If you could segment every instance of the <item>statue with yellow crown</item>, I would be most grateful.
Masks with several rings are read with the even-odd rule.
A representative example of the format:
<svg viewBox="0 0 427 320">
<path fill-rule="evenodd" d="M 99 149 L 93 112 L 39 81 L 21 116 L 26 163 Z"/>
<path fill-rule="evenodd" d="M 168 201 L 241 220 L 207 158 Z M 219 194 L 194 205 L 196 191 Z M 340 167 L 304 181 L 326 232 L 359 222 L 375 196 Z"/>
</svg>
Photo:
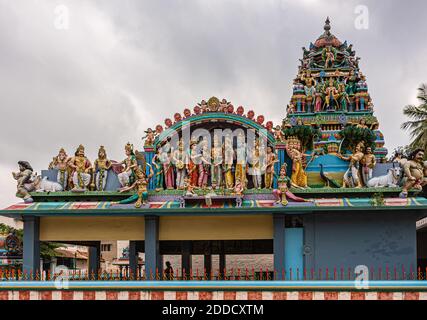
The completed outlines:
<svg viewBox="0 0 427 320">
<path fill-rule="evenodd" d="M 301 188 L 308 188 L 308 181 L 307 176 L 304 170 L 304 164 L 305 156 L 302 149 L 301 141 L 296 137 L 289 137 L 286 144 L 286 150 L 288 155 L 292 160 L 292 164 L 291 185 L 292 187 Z"/>
<path fill-rule="evenodd" d="M 72 181 L 74 186 L 72 190 L 75 191 L 85 191 L 90 183 L 91 179 L 91 175 L 89 172 L 91 171 L 92 167 L 90 160 L 85 156 L 85 149 L 83 145 L 79 145 L 75 153 L 74 157 L 71 158 L 68 163 L 69 167 L 72 169 Z"/>
<path fill-rule="evenodd" d="M 125 151 L 126 157 L 121 163 L 123 170 L 124 171 L 118 174 L 118 179 L 122 187 L 127 187 L 131 184 L 132 184 L 135 178 L 135 170 L 137 167 L 137 160 L 133 149 L 133 145 L 129 143 L 127 143 L 125 147 Z"/>
</svg>

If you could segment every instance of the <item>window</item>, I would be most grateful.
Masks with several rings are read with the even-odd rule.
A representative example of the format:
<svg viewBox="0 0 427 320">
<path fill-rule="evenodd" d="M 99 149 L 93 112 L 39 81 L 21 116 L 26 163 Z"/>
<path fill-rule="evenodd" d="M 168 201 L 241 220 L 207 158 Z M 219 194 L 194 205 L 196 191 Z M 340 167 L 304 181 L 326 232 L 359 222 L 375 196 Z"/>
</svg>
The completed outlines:
<svg viewBox="0 0 427 320">
<path fill-rule="evenodd" d="M 112 247 L 112 245 L 110 244 L 101 244 L 101 251 L 107 252 L 111 251 Z"/>
</svg>

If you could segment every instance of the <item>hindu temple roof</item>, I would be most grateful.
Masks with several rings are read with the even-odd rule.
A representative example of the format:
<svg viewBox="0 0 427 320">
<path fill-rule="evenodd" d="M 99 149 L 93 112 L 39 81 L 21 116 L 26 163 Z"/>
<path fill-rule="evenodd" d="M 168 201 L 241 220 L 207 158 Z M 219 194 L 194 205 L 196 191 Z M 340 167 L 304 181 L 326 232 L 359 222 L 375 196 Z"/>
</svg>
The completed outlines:
<svg viewBox="0 0 427 320">
<path fill-rule="evenodd" d="M 318 48 L 322 47 L 331 46 L 336 47 L 340 47 L 342 44 L 340 40 L 330 32 L 331 29 L 329 17 L 325 20 L 324 33 L 318 38 L 314 44 Z"/>
</svg>

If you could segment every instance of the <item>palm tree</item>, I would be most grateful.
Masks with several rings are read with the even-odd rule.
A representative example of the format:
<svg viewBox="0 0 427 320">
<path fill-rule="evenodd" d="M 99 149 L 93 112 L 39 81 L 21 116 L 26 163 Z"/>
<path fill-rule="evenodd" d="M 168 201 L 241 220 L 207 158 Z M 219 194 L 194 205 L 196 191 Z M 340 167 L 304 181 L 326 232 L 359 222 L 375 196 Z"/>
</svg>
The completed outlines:
<svg viewBox="0 0 427 320">
<path fill-rule="evenodd" d="M 427 85 L 423 83 L 418 89 L 418 95 L 417 97 L 420 103 L 418 106 L 412 105 L 405 106 L 403 113 L 411 119 L 401 125 L 401 128 L 405 130 L 409 130 L 412 141 L 410 145 L 411 148 L 421 148 L 427 151 Z"/>
</svg>

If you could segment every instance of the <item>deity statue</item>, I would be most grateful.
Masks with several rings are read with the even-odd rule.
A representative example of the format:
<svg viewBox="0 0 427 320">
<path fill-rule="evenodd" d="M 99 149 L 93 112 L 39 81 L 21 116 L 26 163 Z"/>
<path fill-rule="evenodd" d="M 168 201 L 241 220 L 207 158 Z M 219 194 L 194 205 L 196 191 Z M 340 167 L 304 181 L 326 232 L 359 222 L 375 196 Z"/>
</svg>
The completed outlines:
<svg viewBox="0 0 427 320">
<path fill-rule="evenodd" d="M 279 176 L 277 179 L 278 189 L 273 190 L 273 195 L 275 196 L 276 202 L 277 204 L 281 204 L 285 207 L 288 203 L 288 202 L 286 194 L 288 191 L 288 187 L 289 179 L 286 172 L 287 170 L 287 166 L 285 162 L 281 167 Z"/>
<path fill-rule="evenodd" d="M 323 102 L 322 98 L 322 94 L 320 92 L 316 92 L 315 95 L 315 103 L 314 112 L 321 112 L 322 110 L 322 102 Z"/>
<path fill-rule="evenodd" d="M 162 161 L 163 151 L 162 147 L 159 147 L 156 151 L 156 153 L 153 158 L 152 160 L 152 164 L 156 170 L 155 173 L 156 178 L 155 179 L 155 185 L 156 191 L 160 191 L 163 190 L 164 179 L 163 166 Z"/>
<path fill-rule="evenodd" d="M 49 166 L 49 169 L 54 169 L 58 170 L 57 178 L 57 182 L 62 186 L 63 190 L 66 190 L 67 185 L 68 181 L 68 163 L 69 159 L 63 147 L 59 151 L 58 156 L 54 157 L 52 162 Z"/>
<path fill-rule="evenodd" d="M 345 157 L 338 153 L 339 158 L 346 161 L 350 161 L 349 167 L 345 173 L 343 179 L 343 188 L 362 188 L 362 180 L 360 176 L 360 163 L 364 156 L 363 149 L 363 142 L 361 142 L 356 145 L 354 153 L 350 157 Z"/>
<path fill-rule="evenodd" d="M 31 165 L 26 161 L 19 161 L 18 164 L 19 168 L 19 172 L 12 172 L 13 177 L 17 182 L 17 191 L 16 196 L 23 199 L 25 203 L 29 203 L 34 202 L 29 192 L 33 191 L 33 187 L 32 187 L 31 183 L 33 172 Z"/>
<path fill-rule="evenodd" d="M 133 146 L 129 143 L 127 143 L 125 147 L 125 151 L 126 157 L 121 163 L 121 165 L 125 167 L 124 168 L 123 172 L 118 174 L 118 179 L 122 187 L 126 187 L 133 183 L 133 181 L 135 177 L 135 172 L 134 172 L 138 165 L 137 162 L 136 157 L 133 150 Z"/>
<path fill-rule="evenodd" d="M 201 154 L 198 153 L 198 148 L 197 141 L 191 141 L 190 145 L 190 149 L 189 160 L 187 166 L 187 170 L 188 174 L 189 182 L 192 186 L 197 186 L 198 184 L 199 173 L 198 170 L 198 164 L 202 161 L 200 160 Z"/>
<path fill-rule="evenodd" d="M 337 89 L 334 84 L 334 83 L 332 76 L 329 80 L 329 82 L 328 86 L 325 90 L 325 107 L 326 105 L 328 111 L 331 110 L 335 110 L 338 105 L 337 99 L 339 98 L 339 93 Z M 332 107 L 331 102 L 334 102 L 334 108 Z"/>
<path fill-rule="evenodd" d="M 325 69 L 334 66 L 335 59 L 335 55 L 330 45 L 323 49 L 322 56 L 325 62 L 324 67 Z"/>
<path fill-rule="evenodd" d="M 227 99 L 222 99 L 220 103 L 219 102 L 220 108 L 219 106 L 219 111 L 223 111 L 222 112 L 226 113 L 228 112 L 228 108 L 230 104 L 231 103 L 226 100 Z"/>
<path fill-rule="evenodd" d="M 286 110 L 287 114 L 291 114 L 295 113 L 295 106 L 291 101 L 289 105 L 288 103 Z"/>
<path fill-rule="evenodd" d="M 250 158 L 251 162 L 252 176 L 252 181 L 254 189 L 261 189 L 262 185 L 261 168 L 260 150 L 258 141 L 257 141 L 254 148 L 252 149 Z"/>
<path fill-rule="evenodd" d="M 359 123 L 355 126 L 358 128 L 365 129 L 369 127 L 366 124 L 366 119 L 362 117 L 359 121 Z"/>
<path fill-rule="evenodd" d="M 344 83 L 340 83 L 339 86 L 340 104 L 342 112 L 343 111 L 347 111 L 350 104 L 349 96 L 345 89 L 345 85 Z"/>
<path fill-rule="evenodd" d="M 199 105 L 201 109 L 201 112 L 204 113 L 210 110 L 209 109 L 207 102 L 204 100 L 203 99 Z"/>
<path fill-rule="evenodd" d="M 275 174 L 274 167 L 275 163 L 279 162 L 278 161 L 277 157 L 273 150 L 271 146 L 268 146 L 267 149 L 266 161 L 267 161 L 266 165 L 265 174 L 265 188 L 270 189 L 272 188 L 273 180 Z"/>
<path fill-rule="evenodd" d="M 247 149 L 244 135 L 240 132 L 237 137 L 236 159 L 235 172 L 235 181 L 239 180 L 242 184 L 245 189 L 246 187 L 246 168 L 247 162 L 246 149 Z"/>
<path fill-rule="evenodd" d="M 144 140 L 145 138 L 144 146 L 150 146 L 154 145 L 155 138 L 156 134 L 156 132 L 150 128 L 148 128 L 147 131 L 143 131 L 147 134 L 141 139 Z"/>
<path fill-rule="evenodd" d="M 316 89 L 315 88 L 315 80 L 312 76 L 310 70 L 307 70 L 306 75 L 303 75 L 303 79 L 305 83 L 304 89 L 306 97 L 306 100 L 308 112 L 310 112 L 311 109 L 312 111 L 312 105 L 315 98 Z"/>
<path fill-rule="evenodd" d="M 222 183 L 222 166 L 223 162 L 222 155 L 222 149 L 221 142 L 216 134 L 215 136 L 214 134 L 214 143 L 213 147 L 211 151 L 212 160 L 211 169 L 211 183 L 213 188 L 219 189 Z"/>
<path fill-rule="evenodd" d="M 422 190 L 422 187 L 427 184 L 427 168 L 424 161 L 423 161 L 425 153 L 423 149 L 415 149 L 411 154 L 406 162 L 403 167 L 404 174 L 403 179 L 403 184 L 402 191 L 400 195 L 402 197 L 407 197 L 409 189 L 413 189 Z"/>
<path fill-rule="evenodd" d="M 206 188 L 208 183 L 208 177 L 210 172 L 211 160 L 207 139 L 202 141 L 201 153 L 201 157 L 198 166 L 198 176 L 199 174 L 198 187 L 201 188 Z"/>
<path fill-rule="evenodd" d="M 178 145 L 178 149 L 173 151 L 172 155 L 172 159 L 175 166 L 176 172 L 176 188 L 181 190 L 184 189 L 184 180 L 186 176 L 186 164 L 188 163 L 186 154 L 184 148 L 183 140 L 181 138 Z"/>
<path fill-rule="evenodd" d="M 280 125 L 277 125 L 274 130 L 274 137 L 277 143 L 278 142 L 283 142 L 285 139 L 283 134 L 282 129 Z"/>
<path fill-rule="evenodd" d="M 101 191 L 105 191 L 105 188 L 107 180 L 108 175 L 108 171 L 112 166 L 112 165 L 111 161 L 107 159 L 107 155 L 104 146 L 99 147 L 98 155 L 98 159 L 95 160 L 93 168 L 93 172 L 97 174 L 95 179 L 96 183 L 96 190 Z"/>
<path fill-rule="evenodd" d="M 362 159 L 361 158 L 362 170 L 362 177 L 364 185 L 367 186 L 368 181 L 373 178 L 372 177 L 373 170 L 376 164 L 376 158 L 374 154 L 372 152 L 372 148 L 370 147 L 366 147 L 365 153 Z"/>
<path fill-rule="evenodd" d="M 148 204 L 148 191 L 147 186 L 154 173 L 150 165 L 150 175 L 147 177 L 143 170 L 138 166 L 134 169 L 135 177 L 135 182 L 130 186 L 125 186 L 118 191 L 121 193 L 126 192 L 131 190 L 135 190 L 136 194 L 127 199 L 123 200 L 118 203 L 123 204 L 131 203 L 135 201 L 135 208 L 141 208 L 142 205 Z"/>
<path fill-rule="evenodd" d="M 89 160 L 85 155 L 85 149 L 83 145 L 80 145 L 77 149 L 74 156 L 70 159 L 68 163 L 69 167 L 73 169 L 72 175 L 72 179 L 74 187 L 73 190 L 78 191 L 82 191 L 86 190 L 90 182 L 91 178 L 91 174 L 89 174 L 92 168 L 91 162 Z"/>
<path fill-rule="evenodd" d="M 293 164 L 292 165 L 291 186 L 298 188 L 308 188 L 307 176 L 305 172 L 303 167 L 303 163 L 305 156 L 301 149 L 301 144 L 299 140 L 289 139 L 286 145 L 286 149 L 287 153 L 292 160 Z"/>
<path fill-rule="evenodd" d="M 174 170 L 171 159 L 171 152 L 160 152 L 159 157 L 163 166 L 163 174 L 165 182 L 166 188 L 166 189 L 170 190 L 174 189 L 174 185 L 175 179 Z"/>
<path fill-rule="evenodd" d="M 244 186 L 240 180 L 239 178 L 238 181 L 237 179 L 235 185 L 233 189 L 233 194 L 238 196 L 242 196 L 244 191 Z"/>
<path fill-rule="evenodd" d="M 235 156 L 235 151 L 234 153 L 232 139 L 229 135 L 225 137 L 224 152 L 224 175 L 225 185 L 226 189 L 233 189 L 234 183 L 233 168 L 233 164 Z"/>
<path fill-rule="evenodd" d="M 189 196 L 197 196 L 197 194 L 195 192 L 196 188 L 197 190 L 197 185 L 192 184 L 190 177 L 186 177 L 184 180 L 184 187 L 185 193 L 184 195 L 188 197 Z"/>
</svg>

